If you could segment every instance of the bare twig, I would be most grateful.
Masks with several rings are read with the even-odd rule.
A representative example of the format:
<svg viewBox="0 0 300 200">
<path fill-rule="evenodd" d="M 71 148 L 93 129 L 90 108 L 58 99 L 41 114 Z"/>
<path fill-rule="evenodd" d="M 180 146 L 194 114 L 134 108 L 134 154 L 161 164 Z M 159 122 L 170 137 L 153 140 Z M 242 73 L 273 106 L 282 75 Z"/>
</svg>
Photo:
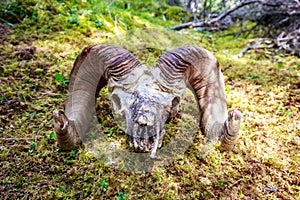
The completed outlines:
<svg viewBox="0 0 300 200">
<path fill-rule="evenodd" d="M 37 136 L 34 138 L 0 138 L 0 140 L 5 141 L 17 141 L 32 140 L 41 139 L 45 137 L 41 136 Z"/>
<path fill-rule="evenodd" d="M 274 46 L 274 44 L 270 44 L 272 45 L 262 46 L 249 46 L 249 45 L 239 54 L 235 56 L 238 57 L 238 58 L 243 56 L 244 54 L 250 50 L 255 49 L 262 49 L 273 48 Z"/>
<path fill-rule="evenodd" d="M 46 92 L 40 94 L 44 95 L 53 96 L 57 96 L 61 94 L 57 93 L 54 93 L 50 91 L 46 91 Z"/>
<path fill-rule="evenodd" d="M 0 93 L 1 95 L 7 102 L 8 100 L 5 95 L 1 92 Z"/>
<path fill-rule="evenodd" d="M 243 180 L 243 178 L 242 178 L 238 180 L 233 183 L 230 187 L 232 187 L 239 183 L 239 182 Z"/>
</svg>

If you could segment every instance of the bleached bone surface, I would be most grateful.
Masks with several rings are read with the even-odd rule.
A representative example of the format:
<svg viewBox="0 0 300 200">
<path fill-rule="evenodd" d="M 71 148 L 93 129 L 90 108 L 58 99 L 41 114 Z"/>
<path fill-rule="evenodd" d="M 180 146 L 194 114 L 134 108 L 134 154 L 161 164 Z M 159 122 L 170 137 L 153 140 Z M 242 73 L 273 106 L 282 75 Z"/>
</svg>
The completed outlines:
<svg viewBox="0 0 300 200">
<path fill-rule="evenodd" d="M 122 79 L 117 81 L 109 80 L 108 85 L 111 100 L 113 105 L 114 113 L 119 116 L 118 120 L 122 119 L 127 122 L 121 124 L 126 124 L 126 132 L 129 137 L 129 144 L 143 151 L 148 151 L 152 149 L 154 153 L 157 147 L 161 146 L 162 139 L 164 135 L 164 125 L 169 115 L 173 115 L 177 113 L 171 113 L 177 110 L 178 104 L 174 104 L 174 98 L 179 102 L 185 92 L 186 86 L 183 79 L 176 84 L 176 90 L 169 90 L 168 87 L 160 75 L 160 69 L 153 67 L 150 68 L 144 65 L 142 65 L 129 73 Z"/>
</svg>

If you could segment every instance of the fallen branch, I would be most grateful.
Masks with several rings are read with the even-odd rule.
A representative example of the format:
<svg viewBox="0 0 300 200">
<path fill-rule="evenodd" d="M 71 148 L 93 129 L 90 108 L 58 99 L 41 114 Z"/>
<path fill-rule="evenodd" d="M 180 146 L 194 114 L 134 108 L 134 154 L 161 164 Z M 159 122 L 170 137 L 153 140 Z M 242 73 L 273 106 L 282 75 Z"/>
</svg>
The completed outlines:
<svg viewBox="0 0 300 200">
<path fill-rule="evenodd" d="M 300 14 L 300 7 L 299 0 L 247 0 L 236 5 L 232 8 L 222 13 L 218 16 L 210 20 L 206 21 L 189 22 L 172 27 L 173 30 L 180 30 L 188 28 L 197 28 L 201 30 L 212 32 L 228 29 L 230 25 L 234 23 L 234 22 L 248 20 L 257 23 L 252 29 L 248 30 L 248 35 L 259 27 L 263 32 L 265 37 L 269 37 L 272 41 L 272 45 L 263 46 L 257 45 L 249 45 L 236 57 L 241 57 L 248 51 L 252 49 L 257 49 L 278 48 L 289 54 L 294 54 L 300 56 L 300 20 L 299 22 Z M 251 4 L 256 4 L 261 6 L 244 7 Z"/>
<path fill-rule="evenodd" d="M 207 26 L 211 26 L 220 21 L 229 15 L 233 12 L 242 7 L 250 4 L 257 3 L 267 3 L 261 0 L 249 0 L 251 1 L 246 1 L 241 3 L 237 5 L 233 8 L 226 11 L 217 17 L 211 20 L 212 21 L 204 22 L 200 21 L 196 22 L 190 22 L 171 27 L 172 30 L 181 30 L 187 28 L 198 28 Z"/>
<path fill-rule="evenodd" d="M 279 12 L 279 10 L 278 9 L 276 14 L 280 14 L 287 15 L 285 14 L 292 15 L 299 15 L 300 11 L 298 10 L 300 5 L 299 4 L 294 6 L 289 4 L 288 2 L 282 1 L 274 2 L 266 0 L 249 0 L 240 3 L 236 5 L 232 8 L 222 13 L 217 17 L 207 22 L 190 22 L 174 26 L 170 29 L 176 30 L 180 30 L 184 28 L 194 28 L 201 27 L 204 25 L 212 25 L 223 20 L 224 19 L 235 11 L 243 7 L 251 4 L 258 3 L 265 6 L 273 7 L 277 7 L 282 6 L 288 7 L 293 10 L 289 11 L 291 10 L 287 10 L 284 12 Z M 298 4 L 298 0 L 297 1 L 295 0 Z"/>
<path fill-rule="evenodd" d="M 243 56 L 244 54 L 250 50 L 255 49 L 253 50 L 258 49 L 264 49 L 273 48 L 274 46 L 274 44 L 270 44 L 272 45 L 262 46 L 249 46 L 249 45 L 239 54 L 235 56 L 238 58 L 239 58 Z"/>
<path fill-rule="evenodd" d="M 246 1 L 236 5 L 236 6 L 226 11 L 220 15 L 218 17 L 211 20 L 211 23 L 214 23 L 219 21 L 223 19 L 238 9 L 244 6 L 255 3 L 265 3 L 264 1 L 260 0 L 249 0 L 251 1 Z"/>
<path fill-rule="evenodd" d="M 187 23 L 182 24 L 175 26 L 171 27 L 172 30 L 180 30 L 188 28 L 191 28 L 200 27 L 204 25 L 204 22 L 189 22 Z"/>
</svg>

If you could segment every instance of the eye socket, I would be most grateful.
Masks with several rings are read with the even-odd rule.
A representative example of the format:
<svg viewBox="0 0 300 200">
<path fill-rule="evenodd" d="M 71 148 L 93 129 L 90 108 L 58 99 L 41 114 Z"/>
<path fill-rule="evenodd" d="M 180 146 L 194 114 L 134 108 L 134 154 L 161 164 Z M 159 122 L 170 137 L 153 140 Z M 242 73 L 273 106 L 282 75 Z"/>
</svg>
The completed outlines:
<svg viewBox="0 0 300 200">
<path fill-rule="evenodd" d="M 180 100 L 180 98 L 178 97 L 174 97 L 176 98 L 173 98 L 172 102 L 172 106 L 170 112 L 170 117 L 172 118 L 176 116 L 178 112 L 178 107 Z"/>
<path fill-rule="evenodd" d="M 113 102 L 113 107 L 116 112 L 120 110 L 121 108 L 121 101 L 119 97 L 115 94 L 114 93 L 111 97 L 111 101 Z"/>
<path fill-rule="evenodd" d="M 174 107 L 172 108 L 177 107 L 178 103 L 179 105 L 180 99 L 179 97 L 174 97 L 176 98 L 173 98 L 172 103 L 172 107 Z"/>
</svg>

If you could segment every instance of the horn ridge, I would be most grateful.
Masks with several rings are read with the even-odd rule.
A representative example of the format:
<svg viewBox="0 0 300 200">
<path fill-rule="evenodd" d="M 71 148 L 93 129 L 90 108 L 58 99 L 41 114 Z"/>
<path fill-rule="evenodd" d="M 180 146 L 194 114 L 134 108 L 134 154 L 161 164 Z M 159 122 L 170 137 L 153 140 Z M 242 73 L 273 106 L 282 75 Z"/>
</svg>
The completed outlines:
<svg viewBox="0 0 300 200">
<path fill-rule="evenodd" d="M 105 86 L 110 78 L 117 80 L 122 79 L 122 77 L 131 72 L 134 68 L 139 66 L 140 64 L 134 56 L 128 51 L 122 48 L 106 44 L 101 44 L 97 45 L 92 45 L 84 48 L 82 52 L 77 56 L 70 74 L 70 80 L 65 108 L 65 114 L 61 112 L 68 119 L 66 121 L 68 128 L 66 132 L 63 136 L 58 137 L 58 144 L 64 149 L 76 148 L 80 142 L 80 140 L 83 140 L 88 131 L 95 112 L 95 98 L 101 89 L 101 88 Z M 59 125 L 61 123 L 58 117 L 54 118 L 55 131 L 57 135 L 62 131 Z M 52 115 L 56 116 L 59 111 L 55 111 Z"/>
<path fill-rule="evenodd" d="M 187 85 L 193 92 L 197 101 L 200 119 L 200 127 L 204 135 L 211 140 L 220 140 L 220 138 L 224 138 L 223 142 L 233 144 L 238 134 L 238 128 L 227 128 L 224 124 L 227 119 L 228 121 L 227 106 L 225 92 L 225 87 L 222 73 L 220 68 L 219 63 L 213 54 L 203 48 L 196 46 L 186 46 L 186 47 L 175 49 L 162 55 L 158 60 L 158 65 L 157 65 L 161 72 L 161 76 L 165 83 L 176 92 L 178 79 L 183 79 Z M 239 125 L 240 119 L 231 126 L 233 127 Z M 223 124 L 221 128 L 216 128 L 219 124 Z"/>
</svg>

